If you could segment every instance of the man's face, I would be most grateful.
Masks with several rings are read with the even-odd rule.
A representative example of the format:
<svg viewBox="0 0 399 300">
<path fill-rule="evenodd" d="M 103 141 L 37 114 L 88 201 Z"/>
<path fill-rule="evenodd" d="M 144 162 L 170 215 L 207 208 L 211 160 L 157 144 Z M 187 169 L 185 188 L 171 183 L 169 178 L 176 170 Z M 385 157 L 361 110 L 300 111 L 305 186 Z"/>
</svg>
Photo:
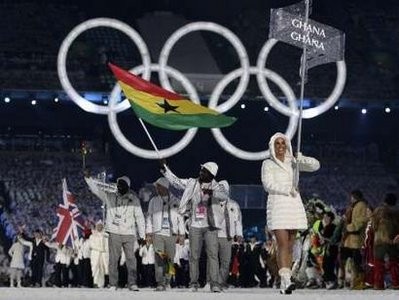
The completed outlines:
<svg viewBox="0 0 399 300">
<path fill-rule="evenodd" d="M 212 181 L 214 177 L 208 170 L 202 167 L 200 170 L 199 177 L 200 182 L 204 182 L 207 183 Z"/>
<path fill-rule="evenodd" d="M 129 188 L 128 184 L 123 180 L 119 179 L 117 183 L 117 188 L 119 193 L 122 195 L 126 194 L 128 192 Z"/>
</svg>

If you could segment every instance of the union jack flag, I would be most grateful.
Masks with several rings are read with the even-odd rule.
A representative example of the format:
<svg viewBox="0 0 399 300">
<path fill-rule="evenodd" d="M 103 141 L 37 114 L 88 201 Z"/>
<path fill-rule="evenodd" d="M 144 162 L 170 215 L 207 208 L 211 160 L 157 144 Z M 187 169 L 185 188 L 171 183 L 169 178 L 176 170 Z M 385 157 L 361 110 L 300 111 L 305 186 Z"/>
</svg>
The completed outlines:
<svg viewBox="0 0 399 300">
<path fill-rule="evenodd" d="M 53 230 L 53 234 L 52 239 L 60 244 L 71 248 L 75 248 L 75 243 L 82 235 L 85 228 L 84 224 L 84 220 L 75 202 L 75 197 L 68 189 L 65 177 L 62 181 L 63 197 L 63 203 L 58 206 L 57 210 L 57 214 L 59 221 L 57 227 Z"/>
</svg>

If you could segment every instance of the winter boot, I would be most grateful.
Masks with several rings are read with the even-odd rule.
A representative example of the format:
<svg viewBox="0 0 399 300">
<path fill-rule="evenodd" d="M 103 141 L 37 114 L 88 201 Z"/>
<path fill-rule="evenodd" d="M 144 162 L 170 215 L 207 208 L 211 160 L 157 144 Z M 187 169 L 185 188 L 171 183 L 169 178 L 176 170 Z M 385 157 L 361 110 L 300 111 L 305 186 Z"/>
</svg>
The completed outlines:
<svg viewBox="0 0 399 300">
<path fill-rule="evenodd" d="M 295 285 L 292 281 L 291 283 L 291 270 L 288 268 L 281 268 L 279 271 L 280 279 L 281 277 L 280 292 L 282 294 L 291 294 L 294 289 L 295 291 Z"/>
</svg>

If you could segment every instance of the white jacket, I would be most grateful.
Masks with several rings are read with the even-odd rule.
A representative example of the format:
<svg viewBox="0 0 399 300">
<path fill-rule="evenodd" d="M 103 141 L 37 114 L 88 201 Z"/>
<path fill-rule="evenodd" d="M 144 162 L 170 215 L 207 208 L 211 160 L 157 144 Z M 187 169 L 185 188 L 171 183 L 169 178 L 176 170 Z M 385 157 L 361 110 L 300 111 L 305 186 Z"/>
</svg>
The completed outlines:
<svg viewBox="0 0 399 300">
<path fill-rule="evenodd" d="M 84 177 L 91 191 L 99 198 L 103 201 L 106 206 L 107 212 L 107 216 L 105 228 L 106 231 L 111 233 L 123 235 L 137 235 L 137 233 L 141 239 L 145 237 L 145 221 L 139 200 L 135 193 L 131 191 L 124 195 L 120 195 L 119 193 L 105 189 L 102 182 L 93 178 Z"/>
<path fill-rule="evenodd" d="M 146 233 L 156 233 L 162 231 L 162 225 L 164 210 L 165 210 L 168 215 L 170 211 L 169 219 L 171 227 L 172 234 L 176 234 L 185 235 L 184 217 L 178 213 L 179 203 L 179 199 L 170 193 L 169 192 L 169 197 L 165 199 L 164 197 L 158 196 L 152 198 L 149 203 L 148 212 L 146 219 Z M 168 203 L 164 209 L 164 206 L 164 201 Z"/>
<path fill-rule="evenodd" d="M 185 240 L 184 244 L 182 245 L 178 243 L 176 244 L 175 253 L 174 263 L 178 264 L 180 266 L 181 264 L 180 259 L 182 259 L 188 261 L 189 259 L 189 252 L 190 254 L 188 240 Z"/>
<path fill-rule="evenodd" d="M 73 249 L 71 249 L 67 247 L 64 247 L 60 248 L 60 246 L 57 250 L 56 256 L 55 257 L 55 261 L 65 265 L 68 266 L 70 265 L 73 254 Z"/>
<path fill-rule="evenodd" d="M 108 253 L 108 234 L 104 232 L 93 231 L 93 232 L 90 236 L 89 241 L 89 245 L 92 252 L 95 251 L 95 252 Z"/>
<path fill-rule="evenodd" d="M 90 260 L 90 240 L 88 239 L 83 239 L 82 237 L 81 242 L 82 244 L 80 248 L 79 259 L 85 259 L 89 258 Z"/>
<path fill-rule="evenodd" d="M 242 217 L 240 208 L 237 202 L 231 199 L 230 198 L 227 202 L 221 203 L 221 207 L 223 212 L 227 204 L 228 215 L 229 213 L 230 228 L 229 226 L 230 232 L 230 237 L 233 238 L 234 236 L 238 236 L 243 237 Z M 226 221 L 224 217 L 222 224 L 221 223 L 221 228 L 218 232 L 218 237 L 222 238 L 226 238 L 227 236 L 227 230 Z"/>
<path fill-rule="evenodd" d="M 26 246 L 30 248 L 29 257 L 29 259 L 31 259 L 33 246 L 32 242 L 30 242 L 20 239 L 18 239 L 10 248 L 8 252 L 8 253 L 11 257 L 10 268 L 24 269 L 25 268 L 24 259 L 24 247 Z"/>
<path fill-rule="evenodd" d="M 73 254 L 73 249 L 64 246 L 60 246 L 57 242 L 45 242 L 45 245 L 50 248 L 55 249 L 56 249 L 55 262 L 57 263 L 64 264 L 68 266 L 70 265 L 72 256 Z"/>
<path fill-rule="evenodd" d="M 213 195 L 211 198 L 211 206 L 215 222 L 215 228 L 221 228 L 221 223 L 223 222 L 224 216 L 220 206 L 220 201 L 227 201 L 228 197 L 228 194 L 224 187 L 214 180 L 209 183 L 204 183 L 200 184 L 197 178 L 182 179 L 177 177 L 166 165 L 164 175 L 172 185 L 179 189 L 185 189 L 180 202 L 179 212 L 182 216 L 189 211 L 191 223 L 190 227 L 199 227 L 201 228 L 209 226 L 206 219 L 199 222 L 195 218 L 195 210 L 201 201 L 201 189 L 205 188 L 213 190 Z"/>
<path fill-rule="evenodd" d="M 141 246 L 139 250 L 139 254 L 142 258 L 142 264 L 145 265 L 151 264 L 155 264 L 155 253 L 154 249 L 153 244 L 150 244 L 147 248 L 147 245 Z"/>
<path fill-rule="evenodd" d="M 302 171 L 311 172 L 319 169 L 320 165 L 319 161 L 311 157 L 306 157 L 300 154 L 297 159 L 293 155 L 290 140 L 284 135 L 280 133 L 276 133 L 270 140 L 269 144 L 270 154 L 271 158 L 263 161 L 261 173 L 263 186 L 268 193 L 267 210 L 267 225 L 270 230 L 281 229 L 307 229 L 307 218 L 300 194 L 295 191 L 296 184 L 295 171 L 297 167 L 301 173 Z M 276 138 L 285 138 L 287 147 L 283 162 L 276 158 L 274 145 Z"/>
<path fill-rule="evenodd" d="M 295 168 L 298 167 L 300 172 L 311 172 L 316 171 L 320 168 L 320 164 L 318 160 L 314 158 L 301 155 L 296 159 L 292 154 L 292 149 L 290 141 L 287 139 L 287 148 L 284 163 L 276 158 L 274 146 L 274 141 L 281 136 L 286 138 L 284 135 L 278 133 L 273 136 L 269 142 L 270 158 L 263 161 L 261 174 L 263 186 L 270 196 L 272 195 L 289 196 L 291 191 L 295 185 Z"/>
</svg>

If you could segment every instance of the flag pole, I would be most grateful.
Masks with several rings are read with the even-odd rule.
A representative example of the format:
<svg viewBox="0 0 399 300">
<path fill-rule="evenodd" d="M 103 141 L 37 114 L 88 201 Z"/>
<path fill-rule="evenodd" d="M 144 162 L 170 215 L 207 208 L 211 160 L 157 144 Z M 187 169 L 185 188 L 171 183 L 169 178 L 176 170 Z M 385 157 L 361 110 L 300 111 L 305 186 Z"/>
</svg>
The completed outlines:
<svg viewBox="0 0 399 300">
<path fill-rule="evenodd" d="M 162 158 L 160 154 L 159 150 L 156 145 L 146 126 L 144 122 L 143 122 L 141 118 L 138 118 L 145 132 L 158 156 L 161 161 Z"/>
<path fill-rule="evenodd" d="M 299 153 L 301 148 L 302 127 L 303 111 L 303 106 L 304 94 L 306 74 L 307 49 L 305 44 L 303 44 L 303 51 L 301 59 L 300 74 L 301 78 L 300 97 L 300 106 L 298 124 L 297 147 L 297 153 Z M 309 4 L 310 0 L 305 0 L 305 23 L 307 24 L 309 20 L 309 14 L 310 6 Z M 299 185 L 299 166 L 297 165 L 296 169 L 295 178 L 295 183 L 297 189 Z"/>
</svg>

